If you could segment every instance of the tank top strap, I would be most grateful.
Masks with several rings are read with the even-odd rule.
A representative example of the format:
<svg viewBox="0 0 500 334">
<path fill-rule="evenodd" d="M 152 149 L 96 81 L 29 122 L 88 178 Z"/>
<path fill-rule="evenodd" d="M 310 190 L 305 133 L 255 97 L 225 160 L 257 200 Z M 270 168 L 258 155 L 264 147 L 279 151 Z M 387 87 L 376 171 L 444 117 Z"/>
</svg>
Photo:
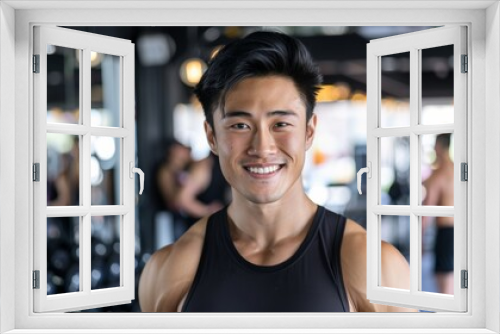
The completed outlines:
<svg viewBox="0 0 500 334">
<path fill-rule="evenodd" d="M 347 219 L 343 216 L 331 211 L 327 210 L 325 212 L 325 224 L 322 226 L 324 230 L 332 240 L 334 254 L 340 254 L 341 246 L 344 232 Z"/>
<path fill-rule="evenodd" d="M 326 248 L 324 251 L 326 255 L 334 279 L 345 310 L 348 311 L 349 307 L 347 296 L 343 280 L 341 257 L 341 249 L 344 232 L 347 219 L 343 216 L 329 210 L 325 210 L 324 220 L 320 227 L 320 234 Z"/>
<path fill-rule="evenodd" d="M 203 245 L 199 263 L 193 282 L 186 298 L 186 300 L 182 308 L 182 312 L 186 312 L 201 279 L 202 274 L 209 269 L 213 261 L 221 258 L 220 249 L 218 246 L 223 235 L 223 225 L 225 217 L 225 214 L 227 207 L 225 207 L 219 211 L 212 214 L 207 221 Z"/>
</svg>

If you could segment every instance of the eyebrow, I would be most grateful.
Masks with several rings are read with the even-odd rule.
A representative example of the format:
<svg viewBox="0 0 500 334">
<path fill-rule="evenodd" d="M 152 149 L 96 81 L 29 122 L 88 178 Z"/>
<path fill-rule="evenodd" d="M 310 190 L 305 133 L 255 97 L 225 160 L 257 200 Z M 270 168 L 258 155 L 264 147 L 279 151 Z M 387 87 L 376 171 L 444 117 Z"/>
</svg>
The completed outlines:
<svg viewBox="0 0 500 334">
<path fill-rule="evenodd" d="M 250 118 L 253 116 L 252 113 L 244 111 L 237 110 L 234 110 L 230 111 L 226 111 L 223 116 L 223 118 L 239 117 Z M 269 117 L 278 116 L 291 116 L 298 117 L 298 115 L 296 112 L 288 110 L 276 110 L 267 113 L 268 118 Z"/>
</svg>

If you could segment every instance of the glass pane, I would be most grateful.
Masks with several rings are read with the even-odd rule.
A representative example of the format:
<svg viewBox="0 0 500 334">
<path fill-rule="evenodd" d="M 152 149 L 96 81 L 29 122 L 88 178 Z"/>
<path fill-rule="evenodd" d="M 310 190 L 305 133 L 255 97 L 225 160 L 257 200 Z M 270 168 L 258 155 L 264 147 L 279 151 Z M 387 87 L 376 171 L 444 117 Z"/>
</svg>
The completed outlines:
<svg viewBox="0 0 500 334">
<path fill-rule="evenodd" d="M 92 110 L 91 117 L 91 126 L 102 126 L 121 127 L 120 112 L 120 57 L 96 52 L 91 52 L 91 105 Z"/>
<path fill-rule="evenodd" d="M 51 45 L 47 45 L 47 122 L 58 123 L 67 123 L 78 124 L 80 115 L 79 110 L 80 74 L 78 58 L 80 50 Z"/>
<path fill-rule="evenodd" d="M 120 149 L 121 139 L 110 137 L 101 137 L 91 136 L 91 205 L 117 205 L 121 204 L 120 187 Z"/>
<path fill-rule="evenodd" d="M 454 60 L 453 45 L 452 45 L 421 50 L 421 69 L 422 67 L 421 80 L 422 97 L 421 108 L 421 124 L 429 125 L 430 124 L 450 124 L 454 122 Z"/>
<path fill-rule="evenodd" d="M 48 295 L 80 291 L 79 276 L 80 272 L 79 267 L 80 252 L 79 251 L 79 217 L 59 217 L 55 218 L 47 218 L 47 293 Z"/>
<path fill-rule="evenodd" d="M 422 256 L 422 272 L 421 291 L 434 292 L 449 294 L 453 295 L 454 263 L 454 224 L 453 217 L 422 217 L 422 243 L 423 247 Z"/>
<path fill-rule="evenodd" d="M 91 289 L 100 289 L 120 286 L 120 224 L 121 216 L 93 216 L 91 219 L 91 235 L 92 233 L 91 244 L 92 255 L 91 264 Z"/>
<path fill-rule="evenodd" d="M 80 205 L 79 166 L 79 136 L 72 135 L 48 133 L 46 136 L 47 140 L 47 206 L 61 206 Z"/>
<path fill-rule="evenodd" d="M 422 184 L 421 205 L 444 206 L 454 206 L 454 174 L 453 149 L 453 134 L 440 134 L 436 135 L 420 135 L 422 153 L 421 156 L 421 180 Z"/>
<path fill-rule="evenodd" d="M 410 90 L 410 52 L 404 52 L 404 53 L 389 55 L 381 57 L 381 102 L 380 127 L 399 127 L 410 126 L 410 108 L 409 104 Z"/>
<path fill-rule="evenodd" d="M 381 205 L 409 205 L 410 187 L 409 179 L 410 175 L 410 144 L 408 135 L 403 137 L 386 137 L 380 138 L 380 150 L 381 168 L 380 172 L 381 192 Z"/>
<path fill-rule="evenodd" d="M 382 214 L 380 224 L 381 238 L 381 242 L 385 242 L 393 245 L 404 257 L 409 265 L 410 261 L 410 216 L 383 216 Z M 405 289 L 409 290 L 410 284 L 410 277 L 408 273 L 408 281 L 394 279 L 394 277 L 391 278 L 391 282 L 385 282 L 383 276 L 380 286 L 385 287 Z M 382 263 L 382 267 L 386 267 L 393 268 L 390 263 Z M 400 269 L 399 267 L 392 270 Z M 408 272 L 409 274 L 409 268 L 407 268 Z"/>
</svg>

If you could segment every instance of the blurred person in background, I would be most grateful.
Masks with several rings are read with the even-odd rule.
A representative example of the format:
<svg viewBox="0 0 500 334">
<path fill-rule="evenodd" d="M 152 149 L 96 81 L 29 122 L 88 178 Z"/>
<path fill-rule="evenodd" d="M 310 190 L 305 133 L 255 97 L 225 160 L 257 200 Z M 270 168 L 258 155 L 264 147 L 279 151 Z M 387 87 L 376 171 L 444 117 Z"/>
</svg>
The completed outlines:
<svg viewBox="0 0 500 334">
<path fill-rule="evenodd" d="M 157 173 L 157 179 L 158 185 L 165 207 L 169 210 L 173 212 L 179 211 L 176 204 L 176 198 L 180 188 L 183 186 L 187 177 L 189 169 L 193 162 L 190 148 L 182 144 L 175 139 L 171 139 L 166 145 L 164 158 L 159 167 Z"/>
<path fill-rule="evenodd" d="M 211 150 L 218 157 L 223 175 L 231 186 L 232 200 L 229 206 L 198 221 L 176 242 L 157 251 L 148 262 L 140 278 L 139 301 L 143 312 L 346 312 L 353 311 L 383 312 L 414 311 L 405 308 L 373 304 L 366 298 L 366 231 L 353 221 L 317 205 L 308 198 L 303 188 L 302 177 L 306 151 L 311 147 L 315 133 L 317 119 L 313 112 L 321 76 L 308 51 L 301 42 L 284 34 L 271 32 L 257 32 L 227 45 L 213 58 L 195 91 L 203 106 L 206 118 L 205 129 Z M 381 284 L 409 290 L 409 267 L 403 256 L 389 243 L 381 243 L 382 269 Z"/>
<path fill-rule="evenodd" d="M 182 144 L 173 138 L 167 146 L 164 160 L 158 169 L 157 178 L 158 186 L 166 208 L 170 211 L 173 216 L 177 238 L 199 219 L 220 209 L 227 203 L 226 197 L 227 193 L 227 184 L 222 174 L 217 160 L 212 154 L 205 158 L 198 161 L 194 161 L 191 156 L 191 152 L 190 148 Z"/>
<path fill-rule="evenodd" d="M 425 196 L 423 201 L 423 205 L 439 206 L 454 206 L 454 164 L 450 157 L 449 147 L 450 147 L 451 134 L 441 134 L 436 137 L 435 148 L 436 157 L 435 164 L 435 168 L 427 179 L 423 183 L 425 190 Z M 435 217 L 435 222 L 437 231 L 434 243 L 435 269 L 436 281 L 439 293 L 453 294 L 454 247 L 454 221 L 453 217 Z M 422 217 L 422 230 L 424 231 L 432 222 L 429 217 Z"/>
<path fill-rule="evenodd" d="M 215 155 L 210 153 L 206 158 L 193 162 L 189 170 L 182 186 L 176 196 L 176 206 L 185 218 L 187 228 L 191 227 L 196 221 L 221 209 L 228 203 L 228 185 L 220 169 L 219 161 Z"/>
</svg>

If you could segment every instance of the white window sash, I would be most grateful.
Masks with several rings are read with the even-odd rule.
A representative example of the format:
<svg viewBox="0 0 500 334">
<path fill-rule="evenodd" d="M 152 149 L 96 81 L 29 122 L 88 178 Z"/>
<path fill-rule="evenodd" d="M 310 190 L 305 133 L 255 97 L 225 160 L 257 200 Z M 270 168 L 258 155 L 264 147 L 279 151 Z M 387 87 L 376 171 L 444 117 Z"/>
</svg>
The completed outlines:
<svg viewBox="0 0 500 334">
<path fill-rule="evenodd" d="M 466 27 L 452 26 L 431 29 L 413 33 L 373 40 L 367 45 L 367 69 L 368 83 L 367 88 L 368 106 L 367 160 L 372 165 L 372 177 L 367 180 L 367 228 L 368 232 L 367 259 L 367 295 L 370 302 L 425 310 L 452 311 L 466 312 L 467 308 L 467 289 L 461 289 L 461 270 L 467 270 L 467 183 L 460 180 L 461 162 L 467 163 L 467 129 L 466 125 L 467 93 L 467 74 L 461 73 L 461 54 L 467 54 L 466 43 Z M 421 91 L 420 75 L 421 71 L 419 50 L 436 47 L 454 44 L 454 123 L 441 125 L 419 125 L 418 120 Z M 454 295 L 448 295 L 421 291 L 421 273 L 422 269 L 421 256 L 421 216 L 454 216 Z M 421 164 L 419 134 L 454 133 L 454 207 L 423 206 L 419 203 L 421 186 L 420 169 Z M 397 128 L 380 128 L 379 121 L 381 81 L 381 56 L 410 52 L 410 126 Z M 410 216 L 410 291 L 379 286 L 381 270 L 380 218 L 382 214 Z M 380 138 L 389 136 L 410 136 L 410 205 L 380 205 Z"/>
<path fill-rule="evenodd" d="M 135 204 L 134 179 L 129 178 L 129 163 L 135 161 L 134 102 L 134 45 L 129 41 L 56 27 L 36 26 L 34 34 L 34 54 L 40 54 L 40 73 L 33 73 L 34 91 L 34 162 L 40 163 L 40 181 L 34 183 L 34 241 L 35 245 L 33 270 L 40 270 L 39 289 L 33 289 L 35 312 L 63 312 L 93 308 L 101 306 L 128 303 L 134 298 L 135 280 L 134 246 L 135 236 Z M 47 123 L 47 57 L 46 48 L 48 44 L 80 50 L 80 74 L 79 97 L 80 123 L 76 124 Z M 80 292 L 47 295 L 47 217 L 80 217 L 79 221 L 79 262 Z M 79 136 L 80 156 L 79 176 L 80 180 L 80 206 L 72 206 L 48 207 L 46 202 L 47 186 L 47 152 L 46 133 L 59 133 Z M 120 123 L 118 127 L 99 127 L 91 126 L 90 111 L 90 69 L 90 55 L 91 51 L 120 57 Z M 91 217 L 98 215 L 119 215 L 120 229 L 120 287 L 91 290 Z M 90 145 L 92 136 L 104 136 L 120 138 L 119 184 L 121 205 L 91 206 L 90 161 Z"/>
</svg>

